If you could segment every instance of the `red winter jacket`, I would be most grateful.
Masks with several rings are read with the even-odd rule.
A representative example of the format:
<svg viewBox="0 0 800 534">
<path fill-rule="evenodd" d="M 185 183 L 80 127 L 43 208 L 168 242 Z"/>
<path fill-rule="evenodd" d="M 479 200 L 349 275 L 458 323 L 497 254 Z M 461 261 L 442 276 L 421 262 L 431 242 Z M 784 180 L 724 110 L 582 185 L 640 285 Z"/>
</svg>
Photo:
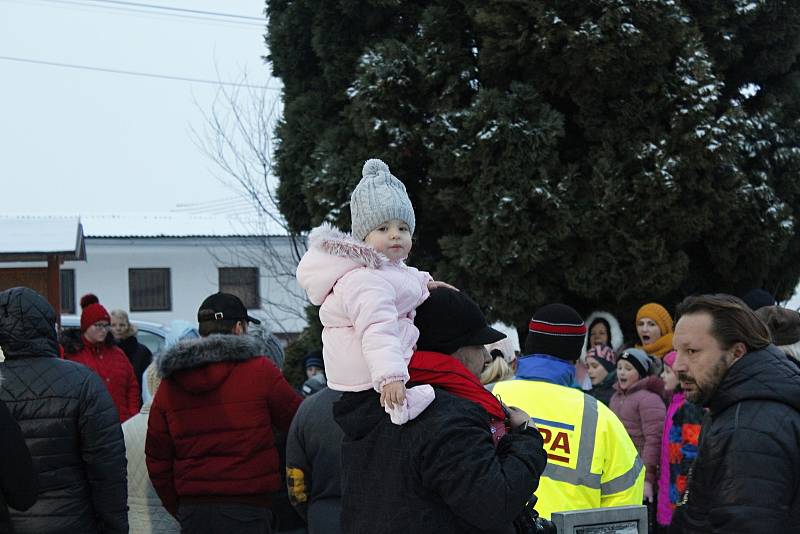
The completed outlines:
<svg viewBox="0 0 800 534">
<path fill-rule="evenodd" d="M 157 390 L 149 416 L 145 450 L 147 466 L 152 483 L 166 509 L 175 516 L 181 498 L 200 498 L 268 505 L 270 493 L 280 489 L 281 473 L 272 427 L 287 432 L 301 399 L 270 360 L 258 354 L 253 342 L 246 336 L 214 335 L 208 337 L 181 342 L 164 353 L 158 361 L 159 372 L 164 378 Z"/>
<path fill-rule="evenodd" d="M 124 352 L 116 346 L 104 344 L 92 345 L 82 336 L 83 347 L 79 352 L 71 354 L 65 354 L 65 359 L 80 363 L 88 367 L 101 377 L 109 391 L 119 414 L 120 422 L 123 422 L 139 413 L 140 401 L 139 385 L 130 362 Z"/>
</svg>

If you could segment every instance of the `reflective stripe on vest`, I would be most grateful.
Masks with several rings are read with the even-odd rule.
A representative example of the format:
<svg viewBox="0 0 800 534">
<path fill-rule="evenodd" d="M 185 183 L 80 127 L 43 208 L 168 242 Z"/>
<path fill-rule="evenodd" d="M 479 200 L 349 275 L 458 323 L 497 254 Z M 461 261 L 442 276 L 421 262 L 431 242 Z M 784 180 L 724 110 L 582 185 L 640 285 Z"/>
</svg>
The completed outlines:
<svg viewBox="0 0 800 534">
<path fill-rule="evenodd" d="M 591 473 L 591 467 L 597 428 L 598 417 L 596 399 L 588 395 L 584 395 L 584 402 L 580 436 L 580 441 L 575 469 L 565 466 L 555 465 L 551 462 L 548 463 L 543 474 L 552 480 L 564 482 L 573 485 L 586 486 L 593 489 L 601 489 L 600 475 Z"/>
<path fill-rule="evenodd" d="M 612 495 L 626 490 L 634 486 L 641 472 L 644 467 L 639 456 L 637 455 L 634 463 L 630 469 L 625 473 L 610 481 L 601 484 L 601 493 L 604 495 Z"/>
<path fill-rule="evenodd" d="M 637 454 L 633 464 L 628 471 L 612 480 L 601 484 L 601 475 L 591 472 L 597 430 L 598 418 L 597 400 L 589 395 L 584 394 L 583 412 L 580 435 L 580 441 L 575 469 L 548 462 L 543 475 L 555 481 L 563 482 L 571 485 L 584 486 L 594 490 L 600 490 L 602 495 L 609 495 L 621 492 L 631 487 L 635 484 L 644 466 Z M 539 419 L 532 417 L 532 421 L 544 425 L 571 430 L 575 429 L 570 425 Z"/>
</svg>

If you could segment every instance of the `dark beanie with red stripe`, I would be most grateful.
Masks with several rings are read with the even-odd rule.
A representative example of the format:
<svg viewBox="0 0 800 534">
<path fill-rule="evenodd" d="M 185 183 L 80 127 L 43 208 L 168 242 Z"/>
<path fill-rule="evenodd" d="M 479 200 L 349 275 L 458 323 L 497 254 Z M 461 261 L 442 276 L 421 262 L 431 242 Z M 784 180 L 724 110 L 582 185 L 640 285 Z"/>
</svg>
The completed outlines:
<svg viewBox="0 0 800 534">
<path fill-rule="evenodd" d="M 543 354 L 570 361 L 578 361 L 586 341 L 587 327 L 580 315 L 572 307 L 562 304 L 557 303 L 544 306 L 536 311 L 529 323 L 529 331 L 525 343 L 525 355 Z"/>
</svg>

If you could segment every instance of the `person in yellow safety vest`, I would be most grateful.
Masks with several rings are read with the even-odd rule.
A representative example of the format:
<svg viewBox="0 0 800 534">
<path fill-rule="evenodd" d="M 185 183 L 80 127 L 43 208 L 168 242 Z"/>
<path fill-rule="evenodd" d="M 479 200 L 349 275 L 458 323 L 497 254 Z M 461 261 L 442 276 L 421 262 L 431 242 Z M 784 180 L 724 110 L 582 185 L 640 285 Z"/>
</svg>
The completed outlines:
<svg viewBox="0 0 800 534">
<path fill-rule="evenodd" d="M 518 407 L 529 414 L 543 436 L 548 462 L 535 495 L 538 499 L 535 507 L 541 516 L 550 519 L 552 512 L 606 507 L 642 504 L 645 472 L 635 447 L 619 419 L 604 405 L 574 386 L 575 365 L 585 345 L 586 325 L 575 310 L 563 304 L 550 304 L 539 309 L 530 321 L 524 356 L 520 357 L 515 378 L 488 386 L 505 405 Z"/>
</svg>

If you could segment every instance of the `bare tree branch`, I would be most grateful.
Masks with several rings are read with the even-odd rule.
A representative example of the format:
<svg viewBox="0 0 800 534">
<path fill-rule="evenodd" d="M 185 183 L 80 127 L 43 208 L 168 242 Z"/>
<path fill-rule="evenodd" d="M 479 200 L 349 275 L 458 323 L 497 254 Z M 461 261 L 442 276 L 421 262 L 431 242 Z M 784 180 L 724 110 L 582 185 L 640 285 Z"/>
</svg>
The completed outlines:
<svg viewBox="0 0 800 534">
<path fill-rule="evenodd" d="M 304 307 L 307 302 L 306 294 L 296 285 L 295 269 L 306 248 L 305 237 L 291 232 L 279 210 L 276 192 L 278 180 L 272 173 L 272 145 L 273 133 L 282 111 L 279 94 L 267 88 L 255 88 L 242 86 L 219 86 L 210 110 L 205 110 L 196 102 L 205 119 L 200 132 L 192 126 L 191 133 L 195 143 L 217 168 L 216 176 L 223 183 L 230 186 L 255 209 L 258 217 L 252 220 L 241 218 L 242 224 L 250 225 L 251 234 L 263 236 L 254 246 L 231 248 L 227 252 L 242 265 L 258 266 L 261 277 L 279 285 L 284 292 L 282 299 L 276 300 L 269 295 L 263 296 L 264 308 L 273 324 L 284 331 L 291 331 L 284 328 L 285 318 L 290 317 L 305 323 Z M 219 264 L 229 264 L 231 260 L 211 251 L 212 255 Z"/>
</svg>

